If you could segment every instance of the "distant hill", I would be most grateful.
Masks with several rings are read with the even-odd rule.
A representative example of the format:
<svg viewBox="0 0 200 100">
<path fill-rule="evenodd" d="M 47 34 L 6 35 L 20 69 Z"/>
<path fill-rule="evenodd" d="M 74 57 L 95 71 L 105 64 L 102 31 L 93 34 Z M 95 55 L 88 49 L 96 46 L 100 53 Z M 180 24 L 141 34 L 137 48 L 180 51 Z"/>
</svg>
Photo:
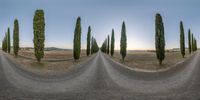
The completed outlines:
<svg viewBox="0 0 200 100">
<path fill-rule="evenodd" d="M 73 49 L 66 49 L 53 47 L 47 47 L 43 50 L 48 51 L 71 51 Z"/>
</svg>

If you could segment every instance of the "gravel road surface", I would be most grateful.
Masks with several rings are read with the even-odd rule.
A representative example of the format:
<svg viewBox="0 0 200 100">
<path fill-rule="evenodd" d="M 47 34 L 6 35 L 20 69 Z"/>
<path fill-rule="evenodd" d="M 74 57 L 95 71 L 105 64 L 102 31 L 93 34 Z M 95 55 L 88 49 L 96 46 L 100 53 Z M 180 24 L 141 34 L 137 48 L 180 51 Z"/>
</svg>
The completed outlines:
<svg viewBox="0 0 200 100">
<path fill-rule="evenodd" d="M 196 53 L 188 59 L 169 70 L 162 72 L 140 72 L 128 69 L 124 66 L 114 61 L 109 57 L 103 53 L 99 52 L 86 61 L 81 64 L 74 67 L 74 69 L 61 76 L 51 77 L 42 77 L 26 71 L 20 68 L 18 64 L 9 59 L 4 53 L 0 52 L 0 100 L 200 100 L 200 53 Z"/>
</svg>

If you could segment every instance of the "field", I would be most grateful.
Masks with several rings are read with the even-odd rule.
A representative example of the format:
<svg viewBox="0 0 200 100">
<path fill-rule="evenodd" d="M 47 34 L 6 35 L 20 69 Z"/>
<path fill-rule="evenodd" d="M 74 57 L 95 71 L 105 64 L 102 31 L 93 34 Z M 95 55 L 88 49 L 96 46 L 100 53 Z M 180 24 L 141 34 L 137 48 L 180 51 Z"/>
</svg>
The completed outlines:
<svg viewBox="0 0 200 100">
<path fill-rule="evenodd" d="M 55 51 L 57 50 L 54 50 L 50 51 L 45 51 L 45 54 L 43 60 L 64 60 L 69 59 L 73 57 L 73 51 L 71 50 L 64 50 L 58 51 L 60 50 Z M 19 56 L 28 58 L 29 59 L 35 59 L 34 52 L 32 49 L 30 50 L 20 50 L 19 52 Z M 82 50 L 82 52 L 81 56 L 86 56 L 85 50 Z"/>
<path fill-rule="evenodd" d="M 52 74 L 63 73 L 71 67 L 71 66 L 80 64 L 82 62 L 88 59 L 89 57 L 86 56 L 85 50 L 82 51 L 80 60 L 76 61 L 73 60 L 73 51 L 71 50 L 57 50 L 45 51 L 45 53 L 44 58 L 43 58 L 41 63 L 37 63 L 36 59 L 35 58 L 33 50 L 32 49 L 30 50 L 20 50 L 19 52 L 19 56 L 15 59 L 11 59 L 14 60 L 19 64 L 20 64 L 23 69 L 39 74 L 44 75 Z M 123 63 L 124 64 L 132 68 L 136 68 L 150 70 L 163 69 L 161 68 L 171 67 L 179 62 L 183 61 L 184 60 L 190 56 L 187 52 L 185 58 L 182 58 L 180 52 L 166 52 L 166 56 L 164 62 L 163 60 L 163 65 L 160 66 L 156 57 L 155 52 L 145 51 L 128 51 L 124 62 Z M 114 60 L 119 62 L 122 63 L 119 51 L 115 51 L 114 57 L 113 58 Z M 14 55 L 12 54 L 11 58 L 14 58 Z"/>
<path fill-rule="evenodd" d="M 21 50 L 19 51 L 19 55 L 16 59 L 12 53 L 9 57 L 20 65 L 20 67 L 28 71 L 38 74 L 43 75 L 56 74 L 60 73 L 59 74 L 65 73 L 64 72 L 74 65 L 77 65 L 84 61 L 88 59 L 88 57 L 86 55 L 85 50 L 83 50 L 81 56 L 80 60 L 76 61 L 73 60 L 73 51 L 71 50 L 55 51 L 56 50 L 50 51 L 45 51 L 45 53 L 44 57 L 41 62 L 42 63 L 37 63 L 36 59 L 35 58 L 33 50 Z"/>
<path fill-rule="evenodd" d="M 155 52 L 141 51 L 129 51 L 128 50 L 127 55 L 125 59 L 125 63 L 124 61 L 123 64 L 124 64 L 130 67 L 135 68 L 151 70 L 162 69 L 162 68 L 171 67 L 179 62 L 184 60 L 190 56 L 187 52 L 185 58 L 182 58 L 181 54 L 179 53 L 181 52 L 166 52 L 165 60 L 163 61 L 163 65 L 160 66 L 156 57 L 156 56 Z M 113 59 L 121 63 L 122 63 L 121 59 L 121 57 L 119 51 L 115 51 L 115 53 Z"/>
</svg>

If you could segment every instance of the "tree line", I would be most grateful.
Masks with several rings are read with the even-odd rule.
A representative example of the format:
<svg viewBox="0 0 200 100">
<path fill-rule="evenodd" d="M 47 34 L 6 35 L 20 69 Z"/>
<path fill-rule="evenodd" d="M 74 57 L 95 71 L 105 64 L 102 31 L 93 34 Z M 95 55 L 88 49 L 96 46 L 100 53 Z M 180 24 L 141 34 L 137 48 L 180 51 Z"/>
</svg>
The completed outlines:
<svg viewBox="0 0 200 100">
<path fill-rule="evenodd" d="M 159 62 L 159 63 L 161 66 L 162 62 L 165 58 L 165 38 L 164 33 L 165 35 L 164 28 L 164 24 L 162 18 L 162 16 L 158 13 L 156 14 L 155 27 L 155 38 L 156 52 L 157 58 Z M 186 51 L 185 40 L 185 36 L 183 23 L 184 22 L 180 21 L 180 51 L 183 58 L 185 57 Z M 188 31 L 188 50 L 190 55 L 192 51 L 193 52 L 197 51 L 197 42 L 195 37 L 191 33 L 190 28 Z"/>
<path fill-rule="evenodd" d="M 158 12 L 155 17 L 155 48 L 156 56 L 160 65 L 161 65 L 163 61 L 165 58 L 165 38 L 164 25 L 162 17 Z M 127 50 L 127 42 L 126 29 L 125 22 L 123 22 L 122 25 L 121 31 L 120 48 L 120 53 L 122 58 L 121 58 L 124 63 L 124 61 L 126 56 Z M 190 55 L 193 52 L 197 51 L 197 41 L 195 37 L 191 33 L 190 28 L 188 31 L 188 50 Z M 186 50 L 185 45 L 185 38 L 183 22 L 181 20 L 180 23 L 180 51 L 183 58 L 185 57 Z M 101 51 L 107 54 L 109 54 L 109 43 L 110 39 L 109 38 L 109 34 L 108 36 L 104 41 L 101 47 Z M 112 31 L 111 48 L 111 56 L 113 56 L 114 52 L 114 30 Z"/>
<path fill-rule="evenodd" d="M 41 60 L 44 56 L 44 50 L 45 44 L 44 46 L 45 38 L 45 15 L 43 10 L 41 9 L 37 9 L 39 10 L 36 10 L 34 15 L 33 22 L 33 32 L 34 36 L 33 39 L 34 49 L 34 53 L 35 57 L 38 62 L 41 62 Z M 81 19 L 82 18 L 78 17 L 76 23 L 74 34 L 73 49 L 73 56 L 75 60 L 78 60 L 80 58 L 81 50 Z M 87 56 L 88 56 L 97 52 L 98 52 L 99 48 L 95 38 L 93 37 L 91 37 L 91 29 L 90 25 L 88 29 L 87 40 L 87 48 L 86 52 Z M 17 19 L 15 19 L 14 22 L 13 39 L 13 50 L 14 54 L 16 57 L 18 56 L 18 52 L 20 47 L 19 46 L 19 24 Z M 11 49 L 10 36 L 10 29 L 9 27 L 6 33 L 2 42 L 2 50 L 5 52 L 10 53 Z"/>
<path fill-rule="evenodd" d="M 74 34 L 74 38 L 73 43 L 74 44 L 73 47 L 73 51 L 74 59 L 77 60 L 80 58 L 81 50 L 81 19 L 82 18 L 78 17 L 76 23 Z M 95 38 L 93 37 L 91 37 L 91 26 L 89 26 L 88 29 L 87 37 L 87 41 L 86 52 L 87 56 L 91 56 L 90 55 L 95 53 L 98 52 L 99 48 Z"/>
<path fill-rule="evenodd" d="M 34 55 L 39 63 L 44 56 L 44 50 L 45 44 L 44 46 L 45 38 L 45 21 L 44 12 L 41 8 L 35 11 L 35 12 L 33 20 L 33 32 L 34 36 L 33 40 L 34 46 Z M 155 17 L 155 48 L 156 56 L 160 65 L 162 62 L 165 58 L 165 38 L 164 25 L 162 17 L 158 12 Z M 76 21 L 74 33 L 73 48 L 73 56 L 76 61 L 80 58 L 81 50 L 81 35 L 82 31 L 81 24 L 81 17 L 78 17 Z M 111 38 L 109 34 L 107 37 L 104 41 L 101 47 L 101 51 L 109 55 L 113 56 L 114 54 L 115 42 L 114 29 L 112 29 L 111 36 Z M 89 56 L 99 51 L 99 47 L 96 40 L 91 34 L 91 26 L 88 27 L 86 52 L 87 56 Z M 120 52 L 122 61 L 124 61 L 127 53 L 127 43 L 126 26 L 124 21 L 122 24 L 121 32 L 120 47 Z M 13 51 L 16 57 L 17 57 L 19 49 L 19 24 L 17 19 L 14 20 L 13 41 Z M 189 28 L 188 33 L 188 50 L 190 54 L 193 52 L 197 51 L 197 40 Z M 185 45 L 185 36 L 183 23 L 184 22 L 180 21 L 180 51 L 183 58 L 185 57 L 186 50 Z M 6 33 L 2 42 L 2 50 L 6 52 L 10 53 L 11 49 L 10 36 L 10 28 L 8 28 Z"/>
<path fill-rule="evenodd" d="M 108 34 L 108 36 L 104 41 L 101 47 L 101 51 L 109 55 L 110 54 L 113 58 L 114 53 L 115 43 L 114 28 L 113 30 L 112 28 L 111 39 L 110 41 L 110 37 Z M 110 42 L 111 40 L 111 44 Z"/>
<path fill-rule="evenodd" d="M 13 38 L 13 50 L 16 57 L 18 55 L 19 45 L 19 26 L 18 21 L 16 18 L 14 22 Z M 8 28 L 6 33 L 5 34 L 4 38 L 2 42 L 2 50 L 5 52 L 10 53 L 11 49 L 10 36 L 10 28 Z"/>
</svg>

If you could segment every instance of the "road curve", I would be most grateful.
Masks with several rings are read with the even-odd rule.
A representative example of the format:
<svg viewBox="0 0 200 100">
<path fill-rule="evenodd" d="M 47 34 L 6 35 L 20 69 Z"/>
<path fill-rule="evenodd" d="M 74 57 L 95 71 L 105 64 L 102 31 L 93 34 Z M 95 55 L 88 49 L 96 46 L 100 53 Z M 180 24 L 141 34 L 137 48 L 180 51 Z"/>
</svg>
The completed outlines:
<svg viewBox="0 0 200 100">
<path fill-rule="evenodd" d="M 200 60 L 200 55 L 199 53 L 195 55 L 191 58 L 191 59 L 183 63 L 178 64 L 176 67 L 177 68 L 174 68 L 165 72 L 152 73 L 138 72 L 132 71 L 123 67 L 123 65 L 118 64 L 104 55 L 101 55 L 101 56 L 104 61 L 105 66 L 113 80 L 121 86 L 126 88 L 129 89 L 134 92 L 145 93 L 149 94 L 150 93 L 155 93 L 168 92 L 166 91 L 172 89 L 181 88 L 186 83 L 193 77 L 195 76 L 194 73 L 199 69 L 198 65 Z"/>
<path fill-rule="evenodd" d="M 100 52 L 99 52 L 88 60 L 81 64 L 74 67 L 76 69 L 71 72 L 61 77 L 47 78 L 42 78 L 24 71 L 20 69 L 21 68 L 2 53 L 0 53 L 0 99 L 3 100 L 21 99 L 34 100 L 42 99 L 47 100 L 63 99 L 74 100 L 138 100 L 145 100 L 143 99 L 152 100 L 168 99 L 177 100 L 190 99 L 192 100 L 199 99 L 200 93 L 200 57 L 200 53 L 197 53 L 188 59 L 184 62 L 177 65 L 177 66 L 170 70 L 164 71 L 166 72 L 150 73 L 138 72 L 127 69 L 120 64 L 115 62 L 106 55 Z"/>
</svg>

